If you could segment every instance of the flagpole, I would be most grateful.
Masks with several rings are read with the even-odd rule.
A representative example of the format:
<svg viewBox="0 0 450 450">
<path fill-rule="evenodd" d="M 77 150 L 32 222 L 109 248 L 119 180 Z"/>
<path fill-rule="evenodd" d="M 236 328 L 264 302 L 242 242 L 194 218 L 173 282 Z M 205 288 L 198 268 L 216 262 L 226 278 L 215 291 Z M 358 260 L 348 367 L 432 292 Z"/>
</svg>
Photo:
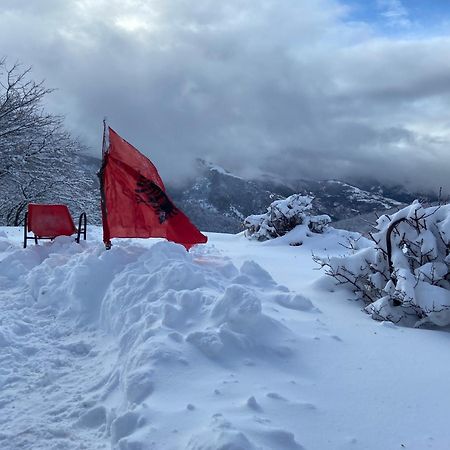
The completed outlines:
<svg viewBox="0 0 450 450">
<path fill-rule="evenodd" d="M 109 134 L 107 129 L 106 120 L 106 116 L 103 121 L 103 129 L 102 152 L 102 164 L 100 169 L 98 173 L 100 183 L 101 205 L 102 216 L 103 236 L 103 241 L 105 245 L 105 249 L 107 250 L 111 249 L 112 243 L 111 245 L 110 235 L 107 217 L 107 213 L 106 198 L 104 190 L 104 174 L 108 159 L 109 138 Z"/>
</svg>

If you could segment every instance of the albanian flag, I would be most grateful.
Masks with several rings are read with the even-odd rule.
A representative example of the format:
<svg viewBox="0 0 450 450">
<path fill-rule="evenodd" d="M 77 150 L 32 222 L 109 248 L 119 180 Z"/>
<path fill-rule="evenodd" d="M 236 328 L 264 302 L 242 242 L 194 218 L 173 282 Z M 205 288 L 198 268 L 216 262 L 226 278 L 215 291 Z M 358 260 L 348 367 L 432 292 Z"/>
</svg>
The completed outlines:
<svg viewBox="0 0 450 450">
<path fill-rule="evenodd" d="M 103 233 L 103 239 L 107 249 L 111 247 L 110 238 L 139 238 L 160 237 L 183 245 L 188 249 L 198 243 L 206 243 L 207 239 L 190 221 L 186 215 L 176 207 L 166 193 L 164 185 L 156 169 L 152 162 L 110 128 L 105 127 L 102 166 L 99 173 L 101 189 Z"/>
</svg>

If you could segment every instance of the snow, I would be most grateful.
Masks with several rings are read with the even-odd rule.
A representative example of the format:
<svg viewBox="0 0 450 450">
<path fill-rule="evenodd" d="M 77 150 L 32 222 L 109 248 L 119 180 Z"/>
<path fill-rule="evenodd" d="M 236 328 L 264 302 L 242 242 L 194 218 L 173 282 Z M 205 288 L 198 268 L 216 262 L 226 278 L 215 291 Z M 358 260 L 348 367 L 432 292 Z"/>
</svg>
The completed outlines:
<svg viewBox="0 0 450 450">
<path fill-rule="evenodd" d="M 372 241 L 362 245 L 361 249 L 343 257 L 330 257 L 320 260 L 326 272 L 341 284 L 345 284 L 359 296 L 369 303 L 366 309 L 376 320 L 389 320 L 403 325 L 422 326 L 431 324 L 441 326 L 450 326 L 450 291 L 448 261 L 448 249 L 445 232 L 447 225 L 447 219 L 450 215 L 450 204 L 425 208 L 417 201 L 390 216 L 384 215 L 378 219 L 374 232 L 370 236 Z"/>
<path fill-rule="evenodd" d="M 88 241 L 78 245 L 66 237 L 21 249 L 22 229 L 0 228 L 0 449 L 108 449 L 131 450 L 158 449 L 215 450 L 382 449 L 447 449 L 450 438 L 447 416 L 450 387 L 441 381 L 450 375 L 447 355 L 450 337 L 446 330 L 414 329 L 373 321 L 348 291 L 336 287 L 317 268 L 310 255 L 337 256 L 345 254 L 348 232 L 332 229 L 304 240 L 301 246 L 288 245 L 302 238 L 296 229 L 281 238 L 262 243 L 250 241 L 242 235 L 208 234 L 209 243 L 186 252 L 182 246 L 158 240 L 116 240 L 110 252 L 103 249 L 99 229 L 91 227 Z"/>
<path fill-rule="evenodd" d="M 209 161 L 201 160 L 200 159 L 200 163 L 205 166 L 208 170 L 213 171 L 215 171 L 221 174 L 229 176 L 238 179 L 244 179 L 228 171 L 222 167 Z"/>
<path fill-rule="evenodd" d="M 370 192 L 364 191 L 356 187 L 343 182 L 338 180 L 329 180 L 328 183 L 343 186 L 349 191 L 348 195 L 350 200 L 356 200 L 356 201 L 370 204 L 375 202 L 380 203 L 387 209 L 391 208 L 394 206 L 401 206 L 402 203 L 390 198 L 384 197 L 381 195 Z"/>
<path fill-rule="evenodd" d="M 311 231 L 317 233 L 323 233 L 327 228 L 332 219 L 327 215 L 311 216 L 310 213 L 312 206 L 313 197 L 299 194 L 294 194 L 284 199 L 276 200 L 270 204 L 265 214 L 255 215 L 250 215 L 244 220 L 245 236 L 251 239 L 255 239 L 259 241 L 263 241 L 280 237 L 297 228 L 297 234 L 300 229 L 305 236 Z"/>
</svg>

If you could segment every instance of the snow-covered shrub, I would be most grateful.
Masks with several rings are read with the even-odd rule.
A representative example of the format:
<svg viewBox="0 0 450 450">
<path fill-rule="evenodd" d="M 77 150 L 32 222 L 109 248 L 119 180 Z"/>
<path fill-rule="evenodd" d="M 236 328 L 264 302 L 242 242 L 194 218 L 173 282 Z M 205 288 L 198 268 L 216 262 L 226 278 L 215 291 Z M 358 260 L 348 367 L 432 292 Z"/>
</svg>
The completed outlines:
<svg viewBox="0 0 450 450">
<path fill-rule="evenodd" d="M 249 238 L 260 241 L 264 241 L 282 236 L 297 226 L 303 224 L 309 228 L 312 232 L 319 233 L 323 233 L 331 221 L 330 217 L 326 215 L 314 216 L 310 215 L 311 205 L 313 198 L 309 196 L 305 196 L 298 194 L 294 194 L 282 200 L 274 201 L 268 208 L 266 214 L 256 215 L 252 215 L 246 218 L 244 222 L 245 229 L 245 235 Z"/>
<path fill-rule="evenodd" d="M 331 218 L 327 215 L 320 215 L 316 216 L 309 216 L 308 226 L 311 231 L 315 233 L 323 233 L 328 227 L 331 221 Z"/>
<path fill-rule="evenodd" d="M 361 250 L 356 250 L 349 256 L 339 258 L 315 259 L 326 269 L 326 273 L 334 278 L 340 284 L 349 286 L 357 295 L 368 303 L 366 310 L 375 319 L 418 326 L 427 322 L 442 326 L 450 325 L 450 254 L 450 205 L 425 207 L 416 201 L 411 205 L 407 206 L 391 216 L 385 215 L 379 218 L 375 227 L 376 231 L 370 236 L 374 244 Z"/>
</svg>

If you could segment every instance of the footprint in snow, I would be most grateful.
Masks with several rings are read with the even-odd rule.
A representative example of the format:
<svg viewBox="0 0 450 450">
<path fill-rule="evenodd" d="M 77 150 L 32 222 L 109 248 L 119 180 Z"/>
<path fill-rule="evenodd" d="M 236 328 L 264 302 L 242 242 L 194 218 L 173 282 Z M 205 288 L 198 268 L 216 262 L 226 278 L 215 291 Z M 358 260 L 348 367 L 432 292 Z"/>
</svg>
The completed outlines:
<svg viewBox="0 0 450 450">
<path fill-rule="evenodd" d="M 83 341 L 77 341 L 79 342 L 75 342 L 67 344 L 63 344 L 59 346 L 60 349 L 65 350 L 76 356 L 80 356 L 80 357 L 88 355 L 89 353 L 92 349 L 92 345 L 89 344 Z"/>
<path fill-rule="evenodd" d="M 293 433 L 282 429 L 274 429 L 264 433 L 266 437 L 270 442 L 271 447 L 269 448 L 274 448 L 286 450 L 304 450 L 304 447 L 297 442 Z"/>
<path fill-rule="evenodd" d="M 263 410 L 262 408 L 256 400 L 254 396 L 250 396 L 252 397 L 249 397 L 246 403 L 247 406 L 251 409 L 258 412 L 262 412 Z"/>
<path fill-rule="evenodd" d="M 266 394 L 267 397 L 276 400 L 282 401 L 286 401 L 288 400 L 279 394 L 274 392 L 270 392 Z"/>
<path fill-rule="evenodd" d="M 321 311 L 314 306 L 310 299 L 299 294 L 285 293 L 276 295 L 275 300 L 278 304 L 286 308 L 299 311 L 306 312 L 315 312 L 317 313 Z"/>
</svg>

